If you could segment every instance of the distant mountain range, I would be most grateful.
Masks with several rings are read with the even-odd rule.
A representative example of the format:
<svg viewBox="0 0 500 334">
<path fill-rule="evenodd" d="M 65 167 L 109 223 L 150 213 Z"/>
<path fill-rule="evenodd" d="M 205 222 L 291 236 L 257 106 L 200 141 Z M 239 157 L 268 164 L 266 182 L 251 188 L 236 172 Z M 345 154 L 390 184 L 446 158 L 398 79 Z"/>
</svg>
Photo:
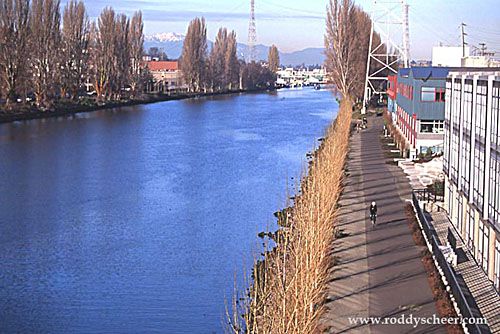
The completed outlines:
<svg viewBox="0 0 500 334">
<path fill-rule="evenodd" d="M 169 58 L 174 59 L 178 58 L 181 55 L 183 42 L 185 36 L 177 33 L 170 32 L 168 33 L 161 33 L 145 36 L 145 40 L 144 47 L 146 51 L 151 47 L 157 47 L 165 52 Z M 280 52 L 280 63 L 285 66 L 289 65 L 296 66 L 304 64 L 307 65 L 312 65 L 323 64 L 325 57 L 323 53 L 324 49 L 322 48 L 307 48 L 303 50 L 288 53 Z M 270 47 L 260 44 L 255 47 L 257 58 L 261 60 L 267 60 L 267 56 L 269 48 Z M 248 46 L 242 43 L 238 43 L 237 48 L 238 57 L 244 59 Z M 209 41 L 209 50 L 214 42 Z"/>
</svg>

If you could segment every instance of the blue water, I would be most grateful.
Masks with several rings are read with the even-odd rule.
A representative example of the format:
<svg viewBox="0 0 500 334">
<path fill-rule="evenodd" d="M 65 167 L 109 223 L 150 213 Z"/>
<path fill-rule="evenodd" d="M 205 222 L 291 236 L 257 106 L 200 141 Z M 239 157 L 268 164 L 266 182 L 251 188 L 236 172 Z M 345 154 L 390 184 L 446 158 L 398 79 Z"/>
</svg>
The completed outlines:
<svg viewBox="0 0 500 334">
<path fill-rule="evenodd" d="M 226 300 L 230 299 L 235 275 L 239 285 L 243 284 L 243 268 L 250 269 L 253 256 L 261 244 L 256 234 L 274 225 L 273 213 L 284 205 L 286 192 L 306 165 L 305 155 L 315 144 L 337 112 L 337 104 L 328 90 L 296 89 L 277 92 L 174 101 L 81 114 L 75 116 L 0 125 L 0 333 L 222 333 Z"/>
</svg>

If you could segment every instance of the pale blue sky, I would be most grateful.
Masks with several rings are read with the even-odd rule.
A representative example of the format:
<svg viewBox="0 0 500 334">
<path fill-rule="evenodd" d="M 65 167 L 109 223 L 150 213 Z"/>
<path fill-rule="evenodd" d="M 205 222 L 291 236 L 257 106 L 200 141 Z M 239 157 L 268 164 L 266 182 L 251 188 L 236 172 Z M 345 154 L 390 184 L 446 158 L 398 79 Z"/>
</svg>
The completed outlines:
<svg viewBox="0 0 500 334">
<path fill-rule="evenodd" d="M 408 0 L 410 27 L 411 55 L 413 59 L 430 58 L 432 46 L 440 43 L 458 45 L 460 41 L 459 23 L 463 22 L 467 23 L 468 40 L 473 46 L 485 41 L 489 50 L 500 51 L 500 1 L 496 0 L 475 1 L 465 0 L 450 1 Z M 203 16 L 207 19 L 209 39 L 213 39 L 219 26 L 223 26 L 236 30 L 239 42 L 246 42 L 247 36 L 250 0 L 120 0 L 99 1 L 95 0 L 84 1 L 91 16 L 96 17 L 105 6 L 111 6 L 118 12 L 129 14 L 136 10 L 142 10 L 145 21 L 145 33 L 170 32 L 185 33 L 187 24 L 193 17 Z M 325 28 L 325 16 L 328 0 L 255 0 L 257 35 L 258 43 L 268 45 L 275 43 L 281 51 L 293 51 L 311 47 L 322 47 Z M 372 0 L 358 0 L 357 4 L 369 12 Z"/>
</svg>

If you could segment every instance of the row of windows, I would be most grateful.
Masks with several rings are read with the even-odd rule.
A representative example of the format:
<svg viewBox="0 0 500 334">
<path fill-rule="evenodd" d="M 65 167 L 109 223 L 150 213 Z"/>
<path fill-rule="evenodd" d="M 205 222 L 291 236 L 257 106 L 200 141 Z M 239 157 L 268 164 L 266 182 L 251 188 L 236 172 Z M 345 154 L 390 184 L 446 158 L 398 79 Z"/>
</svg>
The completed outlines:
<svg viewBox="0 0 500 334">
<path fill-rule="evenodd" d="M 440 120 L 421 120 L 420 123 L 420 132 L 423 133 L 443 133 L 444 131 L 444 121 Z"/>
<path fill-rule="evenodd" d="M 407 85 L 403 83 L 398 83 L 398 88 L 397 90 L 399 94 L 407 98 L 408 99 L 413 100 L 413 87 L 409 85 Z"/>
</svg>

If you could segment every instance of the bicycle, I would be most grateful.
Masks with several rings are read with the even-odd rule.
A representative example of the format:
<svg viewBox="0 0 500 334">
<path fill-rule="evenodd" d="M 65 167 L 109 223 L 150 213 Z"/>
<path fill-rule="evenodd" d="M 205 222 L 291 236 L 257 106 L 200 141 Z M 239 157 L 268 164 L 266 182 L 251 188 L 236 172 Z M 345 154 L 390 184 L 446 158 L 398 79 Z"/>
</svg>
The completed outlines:
<svg viewBox="0 0 500 334">
<path fill-rule="evenodd" d="M 376 224 L 376 220 L 377 216 L 376 214 L 371 214 L 370 217 L 370 219 L 372 223 L 372 225 L 375 225 Z"/>
</svg>

